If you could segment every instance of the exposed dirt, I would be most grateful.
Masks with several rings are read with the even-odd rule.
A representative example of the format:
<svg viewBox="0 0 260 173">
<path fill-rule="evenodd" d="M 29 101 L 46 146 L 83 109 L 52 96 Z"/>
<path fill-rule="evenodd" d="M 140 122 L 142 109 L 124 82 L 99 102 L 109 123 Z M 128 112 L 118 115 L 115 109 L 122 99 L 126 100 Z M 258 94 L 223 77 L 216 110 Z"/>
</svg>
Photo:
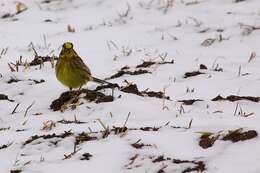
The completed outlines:
<svg viewBox="0 0 260 173">
<path fill-rule="evenodd" d="M 8 84 L 15 83 L 21 81 L 20 79 L 12 78 L 11 76 L 11 79 L 7 81 Z"/>
<path fill-rule="evenodd" d="M 84 142 L 88 141 L 97 140 L 98 138 L 94 136 L 90 136 L 90 135 L 84 132 L 83 132 L 79 134 L 75 137 L 75 144 L 78 145 Z"/>
<path fill-rule="evenodd" d="M 83 122 L 78 120 L 67 120 L 64 119 L 57 121 L 57 123 L 66 124 L 83 124 L 87 122 Z"/>
<path fill-rule="evenodd" d="M 85 94 L 85 96 L 83 98 L 91 102 L 99 103 L 106 102 L 111 102 L 114 100 L 113 96 L 109 95 L 106 95 L 100 92 L 86 89 L 82 89 L 78 91 L 69 91 L 62 93 L 60 97 L 52 102 L 50 106 L 50 107 L 53 111 L 57 111 L 62 109 L 62 107 L 67 105 L 70 104 L 77 103 L 81 94 Z"/>
<path fill-rule="evenodd" d="M 129 83 L 125 86 L 120 86 L 117 84 L 111 84 L 113 83 L 105 85 L 97 86 L 95 90 L 91 90 L 85 89 L 69 91 L 62 93 L 59 98 L 55 100 L 51 103 L 50 107 L 53 111 L 57 111 L 59 110 L 63 111 L 64 107 L 71 104 L 75 104 L 75 108 L 79 100 L 81 94 L 85 94 L 83 98 L 91 102 L 99 103 L 106 102 L 110 102 L 114 101 L 114 97 L 110 95 L 106 95 L 100 92 L 99 91 L 99 90 L 106 89 L 111 88 L 109 89 L 119 88 L 119 90 L 126 93 L 130 93 L 135 94 L 139 96 L 146 97 L 154 97 L 162 99 L 170 100 L 170 96 L 165 96 L 164 92 L 160 91 L 156 92 L 157 91 L 150 91 L 146 90 L 142 91 L 139 91 L 136 84 L 129 84 Z"/>
<path fill-rule="evenodd" d="M 73 133 L 69 131 L 65 131 L 64 133 L 58 134 L 53 133 L 53 134 L 42 135 L 38 136 L 38 135 L 31 136 L 31 138 L 25 141 L 23 145 L 26 145 L 32 143 L 34 141 L 42 138 L 43 139 L 59 138 L 65 138 L 72 135 Z"/>
<path fill-rule="evenodd" d="M 1 94 L 0 95 L 0 100 L 9 100 L 7 95 Z"/>
<path fill-rule="evenodd" d="M 151 61 L 143 61 L 143 63 L 136 66 L 136 68 L 147 68 L 152 66 L 153 65 L 158 64 L 156 65 L 170 64 L 174 64 L 174 60 L 170 61 L 163 61 L 159 62 Z"/>
<path fill-rule="evenodd" d="M 79 159 L 82 160 L 90 160 L 90 158 L 94 155 L 92 155 L 89 153 L 85 153 L 81 155 L 83 156 Z"/>
<path fill-rule="evenodd" d="M 248 140 L 254 138 L 258 136 L 258 134 L 255 130 L 251 130 L 243 132 L 242 133 L 242 129 L 236 129 L 238 130 L 228 131 L 230 132 L 221 139 L 225 141 L 227 141 L 228 140 L 234 142 L 243 141 Z"/>
<path fill-rule="evenodd" d="M 147 68 L 155 64 L 156 64 L 156 62 L 150 61 L 143 61 L 143 63 L 136 66 L 136 68 Z"/>
<path fill-rule="evenodd" d="M 113 131 L 114 131 L 115 135 L 127 132 L 128 130 L 128 128 L 126 127 L 118 127 L 112 126 L 114 127 L 110 130 Z"/>
<path fill-rule="evenodd" d="M 106 80 L 117 78 L 118 78 L 124 75 L 139 75 L 143 74 L 152 73 L 146 69 L 150 67 L 153 65 L 157 65 L 170 64 L 174 64 L 174 60 L 171 61 L 163 61 L 159 62 L 151 61 L 145 61 L 142 63 L 138 65 L 131 71 L 130 72 L 130 68 L 129 66 L 125 66 L 121 68 L 118 72 L 111 76 L 105 79 Z"/>
<path fill-rule="evenodd" d="M 0 150 L 3 149 L 7 148 L 13 144 L 11 143 L 7 143 L 9 144 L 4 144 L 0 146 Z"/>
<path fill-rule="evenodd" d="M 153 156 L 141 156 L 138 154 L 135 155 L 129 159 L 129 162 L 126 166 L 125 164 L 126 169 L 134 169 L 139 167 L 142 166 L 142 162 L 144 162 L 144 160 L 149 161 L 150 161 L 157 166 L 162 165 L 160 169 L 156 172 L 163 173 L 166 171 L 164 169 L 171 166 L 173 164 L 180 164 L 182 168 L 182 173 L 195 172 L 201 172 L 199 173 L 206 171 L 206 165 L 203 161 L 189 160 L 182 160 L 163 156 L 165 155 Z M 188 166 L 187 163 L 190 165 L 192 166 Z"/>
<path fill-rule="evenodd" d="M 104 79 L 107 80 L 118 78 L 122 76 L 127 74 L 128 75 L 139 75 L 143 74 L 152 73 L 147 70 L 140 69 L 132 71 L 126 70 L 121 68 L 118 72 L 111 76 L 107 78 Z"/>
<path fill-rule="evenodd" d="M 80 93 L 77 91 L 69 91 L 62 93 L 59 98 L 55 100 L 51 103 L 50 107 L 53 111 L 57 111 L 62 109 L 63 106 L 68 104 L 68 102 L 71 103 L 77 103 L 79 98 L 78 97 Z"/>
<path fill-rule="evenodd" d="M 10 130 L 11 129 L 10 125 L 9 127 L 4 127 L 0 128 L 0 131 Z"/>
<path fill-rule="evenodd" d="M 195 167 L 191 167 L 187 168 L 186 169 L 182 171 L 182 173 L 193 172 L 193 171 L 202 172 L 206 170 L 206 167 L 204 162 L 202 161 L 193 161 L 185 160 L 173 159 L 173 163 L 179 164 L 186 163 L 190 163 L 195 164 Z"/>
<path fill-rule="evenodd" d="M 25 80 L 15 79 L 17 78 L 12 78 L 6 82 L 9 84 L 14 83 L 22 81 L 23 81 Z M 28 81 L 32 81 L 36 84 L 42 83 L 46 81 L 43 79 L 38 80 L 34 79 L 28 79 Z"/>
<path fill-rule="evenodd" d="M 14 100 L 9 99 L 8 96 L 4 94 L 0 94 L 0 100 L 7 100 L 11 102 L 14 102 Z"/>
<path fill-rule="evenodd" d="M 215 142 L 218 138 L 218 136 L 214 136 L 210 134 L 203 134 L 200 138 L 199 145 L 204 149 L 211 147 L 212 147 Z"/>
<path fill-rule="evenodd" d="M 192 172 L 196 171 L 201 173 L 202 172 L 206 170 L 206 167 L 204 162 L 200 161 L 196 162 L 197 161 L 192 161 L 191 163 L 195 164 L 195 167 L 189 168 L 187 168 L 183 171 L 181 172 L 184 173 Z"/>
<path fill-rule="evenodd" d="M 219 134 L 206 133 L 201 135 L 199 143 L 200 146 L 205 149 L 213 146 L 216 140 L 220 140 L 227 141 L 237 142 L 242 141 L 249 140 L 258 136 L 258 134 L 255 130 L 251 130 L 245 131 L 243 133 L 243 129 L 241 127 L 240 129 L 232 130 L 227 133 L 228 134 L 224 134 L 218 133 Z"/>
<path fill-rule="evenodd" d="M 10 173 L 21 173 L 23 171 L 21 170 L 10 170 Z"/>
<path fill-rule="evenodd" d="M 201 63 L 199 69 L 203 70 L 207 70 L 208 69 L 206 65 L 202 64 Z"/>
<path fill-rule="evenodd" d="M 130 84 L 124 87 L 120 87 L 122 88 L 120 89 L 122 92 L 136 94 L 137 95 L 141 95 L 141 93 L 138 89 L 136 84 Z"/>
<path fill-rule="evenodd" d="M 145 131 L 157 131 L 162 127 L 141 127 L 140 130 Z"/>
<path fill-rule="evenodd" d="M 35 66 L 43 64 L 45 62 L 50 62 L 54 60 L 58 60 L 58 57 L 43 56 L 35 56 L 35 58 L 28 64 L 31 66 Z"/>
<path fill-rule="evenodd" d="M 165 96 L 165 94 L 163 92 L 159 91 L 160 92 L 150 91 L 146 91 L 148 90 L 143 91 L 139 91 L 137 85 L 135 84 L 129 84 L 125 86 L 122 86 L 120 89 L 122 92 L 135 94 L 139 96 L 146 97 L 144 96 L 153 97 L 164 99 L 170 100 L 170 97 L 169 96 Z"/>
<path fill-rule="evenodd" d="M 178 102 L 181 102 L 185 105 L 191 105 L 195 102 L 200 101 L 204 101 L 200 99 L 191 99 L 189 100 L 178 100 Z"/>
<path fill-rule="evenodd" d="M 8 18 L 11 17 L 15 16 L 9 13 L 5 13 L 5 14 L 0 17 L 3 19 Z"/>
<path fill-rule="evenodd" d="M 198 71 L 194 71 L 190 72 L 186 72 L 184 75 L 184 78 L 187 78 L 199 75 L 204 74 L 205 74 L 205 73 Z"/>
<path fill-rule="evenodd" d="M 153 144 L 148 144 L 140 143 L 141 140 L 138 140 L 138 141 L 130 145 L 133 147 L 137 149 L 142 149 L 144 147 L 151 147 L 152 145 Z"/>
<path fill-rule="evenodd" d="M 45 80 L 43 79 L 37 80 L 33 79 L 29 79 L 29 81 L 33 81 L 35 84 L 39 84 L 45 82 Z"/>
<path fill-rule="evenodd" d="M 260 101 L 260 97 L 246 96 L 240 96 L 232 95 L 225 97 L 223 97 L 219 95 L 218 96 L 212 99 L 212 101 L 222 101 L 224 100 L 234 102 L 234 101 L 243 100 L 248 100 L 254 102 L 258 102 Z"/>
<path fill-rule="evenodd" d="M 152 161 L 153 163 L 160 162 L 167 160 L 171 160 L 172 159 L 168 157 L 166 158 L 162 155 L 161 155 L 157 157 L 153 160 Z"/>
<path fill-rule="evenodd" d="M 109 88 L 110 89 L 119 88 L 121 87 L 117 84 L 113 83 L 109 84 L 103 85 L 100 85 L 96 87 L 95 91 L 98 91 L 104 89 L 108 89 Z"/>
</svg>

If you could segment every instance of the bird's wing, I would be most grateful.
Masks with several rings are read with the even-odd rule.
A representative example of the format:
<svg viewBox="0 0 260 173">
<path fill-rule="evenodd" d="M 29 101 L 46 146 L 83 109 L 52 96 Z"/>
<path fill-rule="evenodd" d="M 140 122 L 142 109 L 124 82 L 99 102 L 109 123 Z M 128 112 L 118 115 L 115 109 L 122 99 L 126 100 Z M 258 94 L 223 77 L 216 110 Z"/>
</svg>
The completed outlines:
<svg viewBox="0 0 260 173">
<path fill-rule="evenodd" d="M 75 56 L 73 60 L 70 63 L 72 67 L 72 69 L 74 69 L 82 79 L 91 80 L 92 80 L 91 72 L 89 68 L 88 67 L 79 56 Z"/>
<path fill-rule="evenodd" d="M 77 58 L 78 58 L 80 62 L 81 60 L 82 67 L 81 65 L 82 70 L 86 71 L 84 72 L 89 74 L 90 76 L 91 74 L 91 72 L 88 66 L 84 63 L 82 59 L 78 56 Z"/>
</svg>

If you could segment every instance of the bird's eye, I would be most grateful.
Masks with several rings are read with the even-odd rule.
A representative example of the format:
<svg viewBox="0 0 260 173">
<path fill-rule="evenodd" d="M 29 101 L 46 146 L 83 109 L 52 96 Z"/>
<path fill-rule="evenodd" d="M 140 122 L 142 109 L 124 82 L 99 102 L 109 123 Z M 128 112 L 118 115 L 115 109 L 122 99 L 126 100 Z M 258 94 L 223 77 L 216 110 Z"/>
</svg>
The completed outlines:
<svg viewBox="0 0 260 173">
<path fill-rule="evenodd" d="M 66 49 L 70 49 L 73 48 L 73 44 L 69 42 L 65 43 L 64 43 L 63 47 Z"/>
</svg>

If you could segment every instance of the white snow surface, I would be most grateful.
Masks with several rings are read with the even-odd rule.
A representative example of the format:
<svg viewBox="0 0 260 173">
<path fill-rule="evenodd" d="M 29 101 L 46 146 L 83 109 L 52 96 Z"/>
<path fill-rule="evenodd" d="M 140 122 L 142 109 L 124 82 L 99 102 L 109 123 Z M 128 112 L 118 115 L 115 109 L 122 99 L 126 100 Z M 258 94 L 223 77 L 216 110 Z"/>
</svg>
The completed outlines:
<svg viewBox="0 0 260 173">
<path fill-rule="evenodd" d="M 260 27 L 260 0 L 247 0 L 240 2 L 233 0 L 174 0 L 171 5 L 169 0 L 20 0 L 28 9 L 11 17 L 1 18 L 4 14 L 16 14 L 17 0 L 0 0 L 0 94 L 8 95 L 9 99 L 15 101 L 0 100 L 0 146 L 11 145 L 0 150 L 0 173 L 6 173 L 19 170 L 23 173 L 50 173 L 54 172 L 67 173 L 71 172 L 112 173 L 134 173 L 181 172 L 195 166 L 191 163 L 174 164 L 171 160 L 156 162 L 152 161 L 160 155 L 166 158 L 204 162 L 206 169 L 202 172 L 217 173 L 260 173 L 260 137 L 234 143 L 230 141 L 217 140 L 212 147 L 205 149 L 199 146 L 200 132 L 223 133 L 240 128 L 260 132 L 260 114 L 259 103 L 245 100 L 232 102 L 226 101 L 210 101 L 218 95 L 225 97 L 229 95 L 249 96 L 260 97 L 260 29 L 253 30 L 251 34 L 243 34 L 247 25 Z M 161 62 L 164 55 L 166 61 L 174 60 L 174 64 L 153 65 L 149 68 L 150 74 L 134 75 L 125 75 L 109 81 L 121 85 L 126 85 L 124 80 L 137 84 L 139 90 L 164 91 L 172 100 L 140 96 L 115 90 L 113 102 L 99 104 L 81 99 L 82 104 L 73 109 L 69 108 L 63 112 L 50 110 L 50 104 L 68 89 L 56 80 L 55 71 L 47 61 L 42 68 L 35 66 L 27 68 L 20 66 L 18 72 L 11 72 L 8 63 L 15 63 L 21 56 L 23 61 L 31 62 L 35 55 L 30 45 L 31 41 L 40 56 L 53 55 L 58 56 L 63 43 L 68 41 L 73 42 L 76 51 L 90 68 L 94 76 L 101 78 L 109 77 L 126 65 L 132 68 L 141 63 L 149 60 Z M 97 119 L 100 119 L 107 128 L 123 127 L 128 114 L 130 115 L 125 127 L 131 128 L 152 127 L 162 127 L 157 131 L 129 130 L 125 135 L 112 133 L 103 139 L 101 133 L 91 133 L 105 130 Z M 80 143 L 77 147 L 78 151 L 70 158 L 64 160 L 64 156 L 73 152 L 75 136 L 84 132 L 99 139 Z M 64 138 L 38 139 L 24 146 L 24 142 L 35 135 L 61 134 L 65 131 L 70 131 L 74 134 Z M 200 64 L 206 65 L 209 69 L 201 70 L 204 74 L 184 79 L 184 73 L 199 70 Z M 223 41 L 215 41 L 211 46 L 202 46 L 201 43 L 208 38 L 219 38 L 221 34 Z M 87 122 L 82 124 L 66 124 L 58 123 L 59 120 L 74 120 L 75 116 L 78 121 Z M 191 105 L 184 105 L 177 100 L 203 99 Z M 139 140 L 143 143 L 152 145 L 136 149 L 130 145 Z M 83 88 L 95 89 L 97 84 L 89 81 Z M 56 125 L 50 129 L 44 130 L 43 125 L 52 122 Z M 93 156 L 88 160 L 80 160 L 85 152 Z M 68 32 L 68 24 L 75 28 L 75 32 Z M 8 83 L 11 78 L 22 80 L 18 82 Z M 37 84 L 30 80 L 45 80 L 45 82 Z M 100 92 L 111 94 L 111 90 L 107 89 Z M 218 65 L 223 71 L 213 70 Z M 130 158 L 137 156 L 132 164 Z M 17 104 L 19 105 L 13 114 L 11 114 Z M 124 51 L 131 51 L 128 56 Z M 234 113 L 237 106 L 238 110 Z"/>
</svg>

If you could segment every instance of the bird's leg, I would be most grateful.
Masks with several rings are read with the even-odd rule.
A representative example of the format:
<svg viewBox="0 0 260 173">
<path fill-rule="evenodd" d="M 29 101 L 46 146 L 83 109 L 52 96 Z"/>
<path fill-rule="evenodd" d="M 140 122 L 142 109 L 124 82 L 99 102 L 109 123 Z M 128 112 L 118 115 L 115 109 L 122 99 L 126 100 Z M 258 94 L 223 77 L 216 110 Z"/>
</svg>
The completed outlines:
<svg viewBox="0 0 260 173">
<path fill-rule="evenodd" d="M 78 89 L 77 91 L 76 89 L 77 93 L 78 97 L 81 93 L 82 86 L 81 85 Z"/>
<path fill-rule="evenodd" d="M 78 90 L 79 92 L 82 88 L 82 87 L 81 85 Z"/>
</svg>

